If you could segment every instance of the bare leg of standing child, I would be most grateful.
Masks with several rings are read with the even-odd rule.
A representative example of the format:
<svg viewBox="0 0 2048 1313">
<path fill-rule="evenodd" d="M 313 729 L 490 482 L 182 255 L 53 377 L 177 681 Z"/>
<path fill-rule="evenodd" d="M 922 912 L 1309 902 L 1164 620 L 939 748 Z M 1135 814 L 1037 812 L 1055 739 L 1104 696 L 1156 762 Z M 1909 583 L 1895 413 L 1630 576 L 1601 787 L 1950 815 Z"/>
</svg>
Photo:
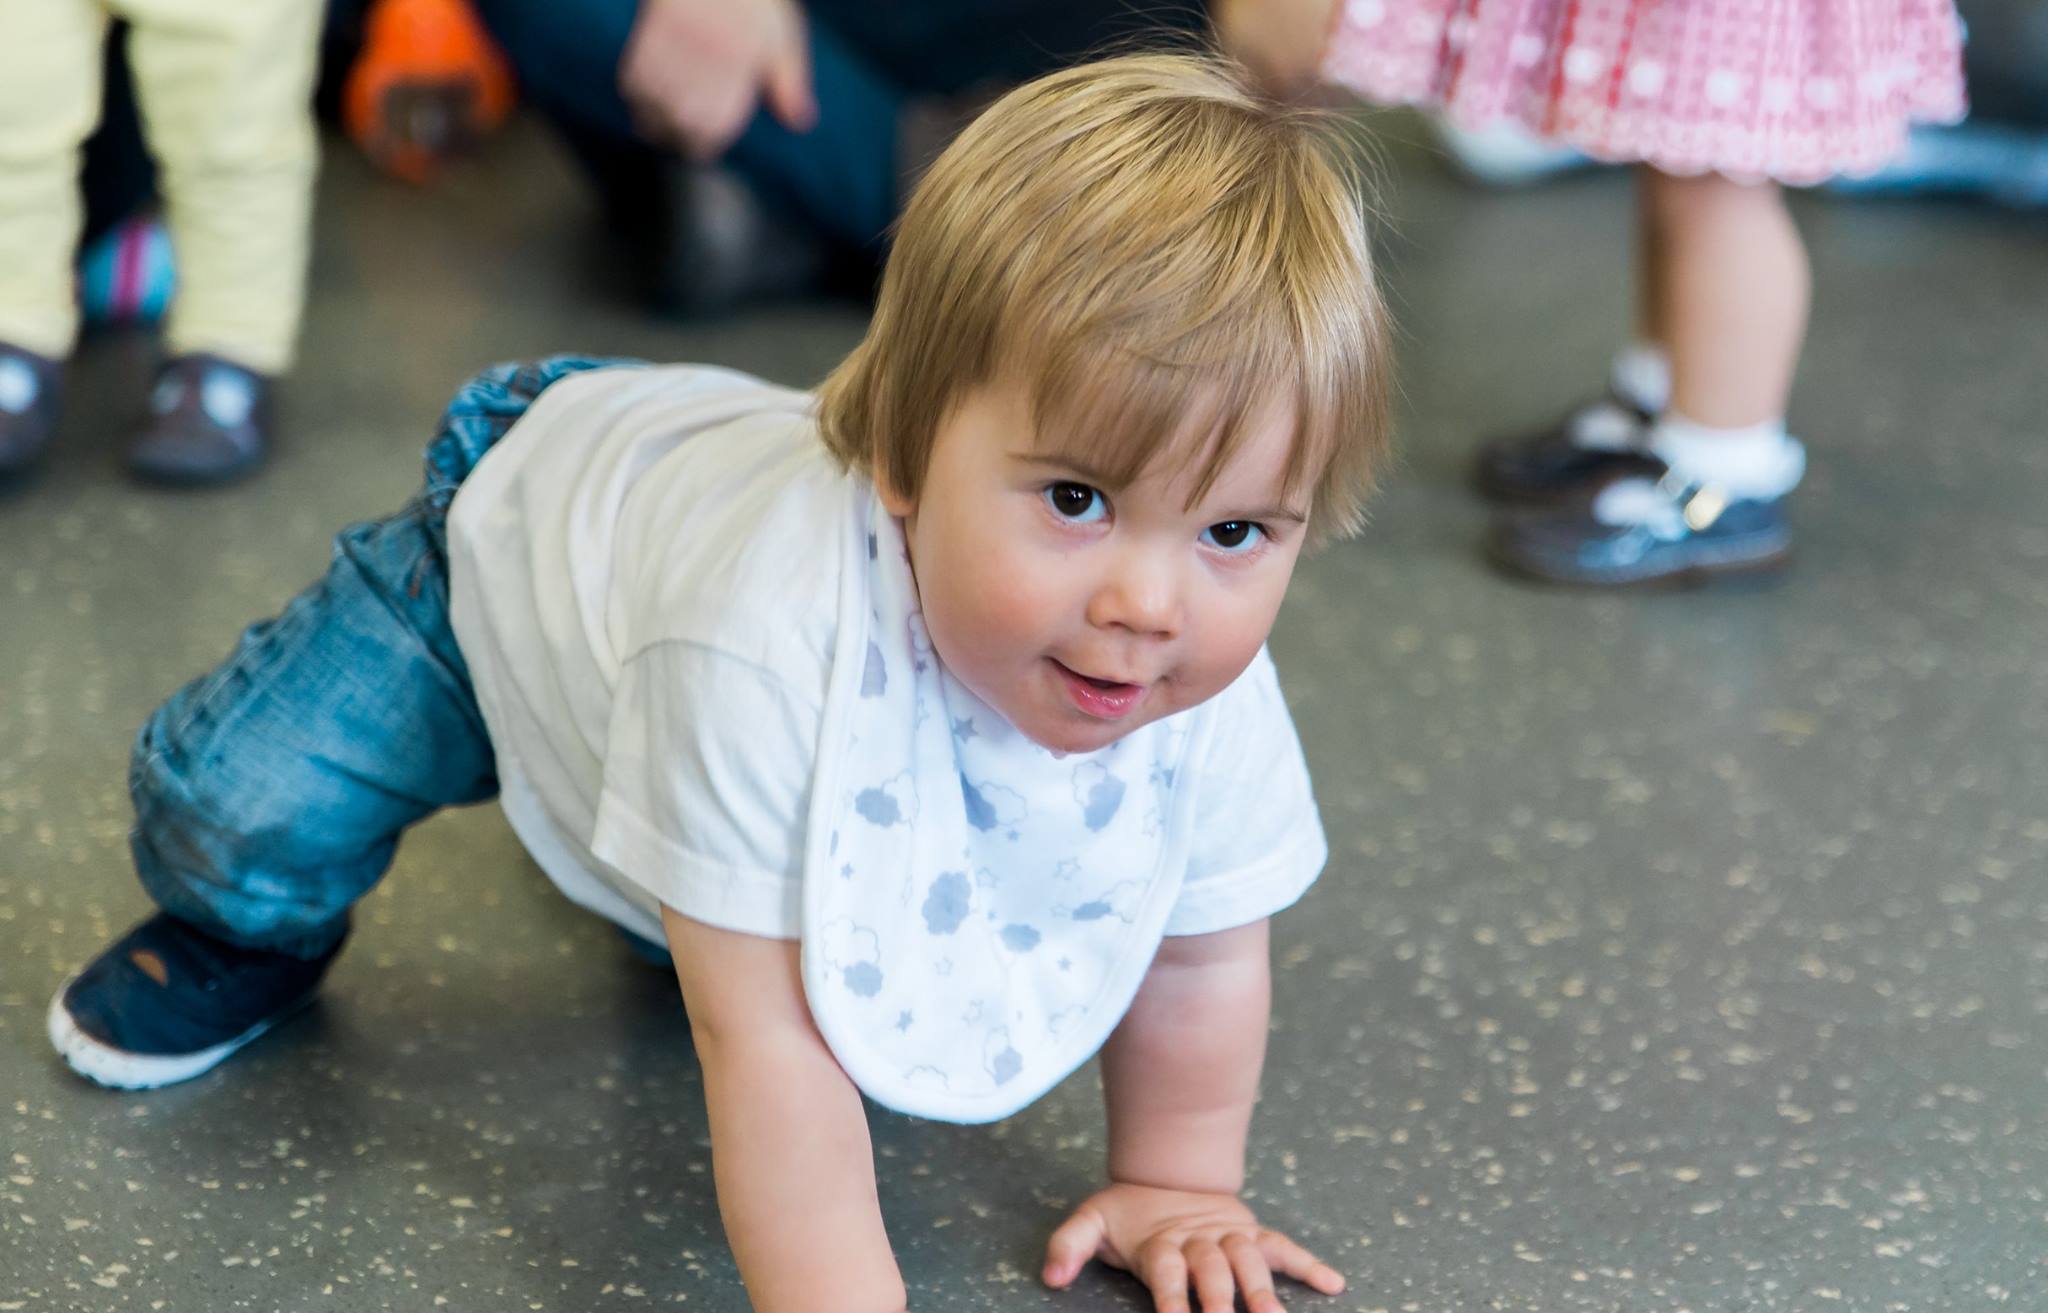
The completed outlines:
<svg viewBox="0 0 2048 1313">
<path fill-rule="evenodd" d="M 1700 426 L 1732 430 L 1782 420 L 1804 335 L 1810 297 L 1810 274 L 1804 247 L 1776 184 L 1740 184 L 1714 174 L 1680 178 L 1645 168 L 1641 175 L 1646 241 L 1644 304 L 1651 338 L 1665 345 L 1673 361 L 1671 410 Z"/>
<path fill-rule="evenodd" d="M 1612 410 L 1626 404 L 1632 372 L 1637 397 L 1668 385 L 1668 403 L 1657 409 L 1643 402 L 1644 425 L 1602 446 L 1588 410 L 1575 415 L 1549 450 L 1583 452 L 1570 476 L 1598 492 L 1587 505 L 1499 518 L 1488 543 L 1493 557 L 1509 571 L 1555 582 L 1610 586 L 1682 580 L 1774 569 L 1788 558 L 1790 541 L 1780 502 L 1804 474 L 1804 449 L 1784 431 L 1785 409 L 1805 327 L 1811 285 L 1804 249 L 1776 184 L 1742 184 L 1714 174 L 1685 178 L 1645 168 L 1640 182 L 1639 342 L 1616 361 Z"/>
</svg>

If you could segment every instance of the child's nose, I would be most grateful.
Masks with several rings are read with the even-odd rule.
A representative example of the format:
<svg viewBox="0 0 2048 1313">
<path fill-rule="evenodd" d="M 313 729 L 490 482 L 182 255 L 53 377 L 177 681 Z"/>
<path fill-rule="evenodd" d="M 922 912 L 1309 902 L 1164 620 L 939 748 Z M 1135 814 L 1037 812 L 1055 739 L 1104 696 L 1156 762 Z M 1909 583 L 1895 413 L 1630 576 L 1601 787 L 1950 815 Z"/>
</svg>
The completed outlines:
<svg viewBox="0 0 2048 1313">
<path fill-rule="evenodd" d="M 1143 638 L 1170 638 L 1177 634 L 1182 622 L 1182 598 L 1176 569 L 1153 553 L 1135 552 L 1122 556 L 1095 591 L 1090 603 L 1088 619 L 1098 627 L 1125 630 Z"/>
</svg>

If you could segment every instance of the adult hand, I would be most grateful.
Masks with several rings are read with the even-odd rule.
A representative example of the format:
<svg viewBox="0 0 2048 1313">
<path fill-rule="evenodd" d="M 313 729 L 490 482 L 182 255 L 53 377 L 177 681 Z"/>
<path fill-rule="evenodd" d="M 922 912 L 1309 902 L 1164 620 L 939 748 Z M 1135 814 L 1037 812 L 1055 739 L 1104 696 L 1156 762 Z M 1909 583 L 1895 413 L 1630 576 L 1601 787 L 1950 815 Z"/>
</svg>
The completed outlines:
<svg viewBox="0 0 2048 1313">
<path fill-rule="evenodd" d="M 791 131 L 807 131 L 817 119 L 802 12 L 793 0 L 643 0 L 618 70 L 621 90 L 648 137 L 676 144 L 698 160 L 714 160 L 736 139 L 761 104 Z"/>
<path fill-rule="evenodd" d="M 1240 1292 L 1249 1313 L 1284 1313 L 1273 1286 L 1274 1273 L 1290 1276 L 1329 1296 L 1343 1291 L 1344 1278 L 1287 1236 L 1260 1226 L 1250 1209 L 1234 1196 L 1116 1184 L 1087 1199 L 1051 1236 L 1043 1276 L 1048 1285 L 1065 1289 L 1092 1257 L 1134 1273 L 1149 1287 L 1158 1313 L 1189 1313 L 1191 1283 L 1202 1313 L 1230 1313 Z"/>
<path fill-rule="evenodd" d="M 1212 0 L 1211 11 L 1218 42 L 1224 51 L 1247 66 L 1275 96 L 1290 100 L 1312 90 L 1342 0 Z"/>
</svg>

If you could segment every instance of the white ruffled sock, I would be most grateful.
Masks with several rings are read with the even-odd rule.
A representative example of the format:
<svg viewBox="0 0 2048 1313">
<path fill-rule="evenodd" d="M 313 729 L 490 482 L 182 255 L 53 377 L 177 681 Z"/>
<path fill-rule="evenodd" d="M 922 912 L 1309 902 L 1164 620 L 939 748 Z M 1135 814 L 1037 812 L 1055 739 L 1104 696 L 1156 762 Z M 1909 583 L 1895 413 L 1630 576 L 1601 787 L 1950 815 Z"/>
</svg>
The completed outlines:
<svg viewBox="0 0 2048 1313">
<path fill-rule="evenodd" d="M 1611 365 L 1609 384 L 1616 395 L 1652 415 L 1661 413 L 1669 404 L 1671 387 L 1671 367 L 1668 354 L 1662 346 L 1649 342 L 1635 340 L 1618 353 Z"/>
<path fill-rule="evenodd" d="M 1713 487 L 1729 500 L 1769 500 L 1788 494 L 1801 480 L 1805 466 L 1805 447 L 1786 433 L 1781 419 L 1743 428 L 1721 429 L 1701 425 L 1680 415 L 1668 413 L 1649 429 L 1647 444 L 1681 481 Z M 1644 527 L 1663 539 L 1677 539 L 1687 531 L 1686 511 L 1659 485 L 1645 479 L 1628 479 L 1609 485 L 1596 496 L 1591 511 L 1596 520 L 1607 525 Z"/>
<path fill-rule="evenodd" d="M 1806 461 L 1804 446 L 1788 435 L 1781 418 L 1742 428 L 1712 428 L 1673 412 L 1661 417 L 1649 431 L 1648 446 L 1684 480 L 1718 487 L 1734 499 L 1771 499 L 1790 493 L 1802 479 Z"/>
<path fill-rule="evenodd" d="M 1622 450 L 1642 447 L 1646 430 L 1633 409 L 1656 416 L 1669 403 L 1670 367 L 1667 352 L 1653 343 L 1633 342 L 1617 354 L 1610 367 L 1609 389 L 1624 405 L 1611 398 L 1592 403 L 1572 416 L 1567 432 L 1573 445 L 1600 450 Z"/>
</svg>

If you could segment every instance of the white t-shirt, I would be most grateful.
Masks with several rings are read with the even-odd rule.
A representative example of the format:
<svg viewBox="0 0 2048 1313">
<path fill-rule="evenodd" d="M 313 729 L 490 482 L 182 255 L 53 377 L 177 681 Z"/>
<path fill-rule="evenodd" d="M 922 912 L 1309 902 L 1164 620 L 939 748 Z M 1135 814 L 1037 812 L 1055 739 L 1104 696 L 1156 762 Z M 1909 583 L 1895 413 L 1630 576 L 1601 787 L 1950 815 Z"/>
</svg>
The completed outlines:
<svg viewBox="0 0 2048 1313">
<path fill-rule="evenodd" d="M 842 471 L 817 439 L 811 397 L 720 368 L 681 367 L 594 370 L 552 385 L 471 472 L 449 511 L 451 616 L 496 753 L 504 812 L 529 852 L 568 897 L 641 936 L 660 941 L 660 905 L 726 930 L 804 941 L 806 995 L 835 1053 L 870 1097 L 906 1112 L 983 1121 L 1021 1108 L 1093 1051 L 1127 1006 L 1161 934 L 1202 934 L 1249 923 L 1291 905 L 1319 874 L 1327 852 L 1298 741 L 1265 652 L 1221 695 L 1097 753 L 1061 757 L 1038 748 L 978 703 L 921 649 L 908 574 L 887 575 L 902 539 L 865 480 Z M 880 932 L 895 960 L 848 960 L 847 917 L 885 899 L 901 933 Z M 927 1017 L 962 1002 L 935 982 L 970 963 L 971 941 L 987 992 L 941 1026 L 923 1023 L 903 992 L 935 993 Z M 872 826 L 875 784 L 897 777 L 921 794 L 905 827 Z M 1038 999 L 1063 960 L 1095 973 L 1074 998 Z M 875 697 L 873 637 L 900 663 L 894 693 Z M 930 736 L 928 707 L 995 732 Z M 1134 867 L 1109 842 L 1151 846 Z"/>
</svg>

